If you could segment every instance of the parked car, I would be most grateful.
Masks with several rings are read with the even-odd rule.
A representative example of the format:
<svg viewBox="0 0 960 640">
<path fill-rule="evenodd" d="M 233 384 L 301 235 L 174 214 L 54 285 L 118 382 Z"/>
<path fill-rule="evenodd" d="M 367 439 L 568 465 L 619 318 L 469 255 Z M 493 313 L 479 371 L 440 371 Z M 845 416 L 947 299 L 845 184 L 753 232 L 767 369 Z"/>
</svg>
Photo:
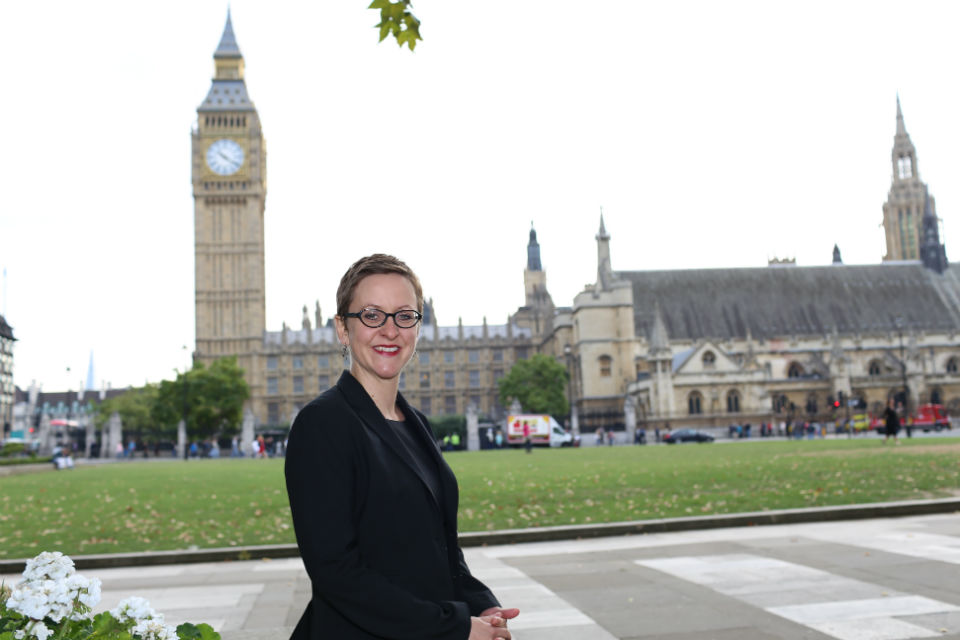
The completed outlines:
<svg viewBox="0 0 960 640">
<path fill-rule="evenodd" d="M 699 443 L 706 442 L 714 442 L 714 436 L 704 432 L 692 429 L 680 429 L 663 435 L 662 440 L 668 444 L 672 444 L 686 442 L 695 442 Z"/>
</svg>

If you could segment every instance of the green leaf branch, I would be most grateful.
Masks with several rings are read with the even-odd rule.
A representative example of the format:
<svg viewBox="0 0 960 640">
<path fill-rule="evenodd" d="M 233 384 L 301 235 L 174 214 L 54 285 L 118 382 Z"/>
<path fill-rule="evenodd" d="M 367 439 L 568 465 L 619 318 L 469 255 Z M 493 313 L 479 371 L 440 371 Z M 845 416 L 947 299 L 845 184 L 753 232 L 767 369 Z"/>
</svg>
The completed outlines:
<svg viewBox="0 0 960 640">
<path fill-rule="evenodd" d="M 410 11 L 411 5 L 411 0 L 373 0 L 368 8 L 380 10 L 380 23 L 376 25 L 380 33 L 379 38 L 381 42 L 392 34 L 401 48 L 405 43 L 412 52 L 418 40 L 422 40 L 419 32 L 420 22 Z"/>
</svg>

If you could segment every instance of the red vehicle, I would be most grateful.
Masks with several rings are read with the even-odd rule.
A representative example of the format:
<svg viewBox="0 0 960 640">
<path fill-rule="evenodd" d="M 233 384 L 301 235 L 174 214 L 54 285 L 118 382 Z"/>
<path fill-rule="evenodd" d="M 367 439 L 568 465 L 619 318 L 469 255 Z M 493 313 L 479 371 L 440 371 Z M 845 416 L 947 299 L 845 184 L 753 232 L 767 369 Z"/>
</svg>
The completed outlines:
<svg viewBox="0 0 960 640">
<path fill-rule="evenodd" d="M 932 430 L 939 432 L 943 429 L 951 429 L 952 425 L 950 419 L 943 405 L 935 404 L 924 404 L 919 407 L 916 414 L 908 419 L 912 420 L 911 424 L 912 428 L 921 429 L 925 432 Z M 884 428 L 884 423 L 882 415 L 880 416 L 871 416 L 870 428 L 882 432 Z M 906 420 L 901 419 L 901 429 L 906 427 Z"/>
</svg>

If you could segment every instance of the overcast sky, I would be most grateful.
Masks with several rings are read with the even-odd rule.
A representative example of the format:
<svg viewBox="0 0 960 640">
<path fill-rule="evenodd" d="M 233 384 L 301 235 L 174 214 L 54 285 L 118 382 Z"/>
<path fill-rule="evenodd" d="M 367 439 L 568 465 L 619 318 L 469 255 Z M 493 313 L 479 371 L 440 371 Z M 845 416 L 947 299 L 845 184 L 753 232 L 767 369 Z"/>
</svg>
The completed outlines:
<svg viewBox="0 0 960 640">
<path fill-rule="evenodd" d="M 769 257 L 795 257 L 799 265 L 828 264 L 836 242 L 847 264 L 879 263 L 884 251 L 881 208 L 889 190 L 897 92 L 918 157 L 918 172 L 935 196 L 949 256 L 959 256 L 960 134 L 956 2 L 675 2 L 531 0 L 415 0 L 424 40 L 414 53 L 377 39 L 377 13 L 366 9 L 367 0 L 285 1 L 232 0 L 233 27 L 246 63 L 246 81 L 267 139 L 266 272 L 268 329 L 300 325 L 301 307 L 319 300 L 326 318 L 333 312 L 337 281 L 353 259 L 377 251 L 393 252 L 417 270 L 443 324 L 502 323 L 523 301 L 522 274 L 530 222 L 535 223 L 553 301 L 564 306 L 596 275 L 596 233 L 602 206 L 616 270 L 765 266 Z M 225 25 L 226 2 L 173 0 L 165 1 L 2 2 L 0 16 L 3 207 L 0 211 L 0 266 L 6 270 L 1 311 L 15 330 L 15 382 L 24 389 L 34 379 L 49 391 L 79 388 L 93 351 L 97 380 L 119 387 L 172 377 L 194 346 L 193 213 L 190 132 L 214 71 L 212 56 Z"/>
</svg>

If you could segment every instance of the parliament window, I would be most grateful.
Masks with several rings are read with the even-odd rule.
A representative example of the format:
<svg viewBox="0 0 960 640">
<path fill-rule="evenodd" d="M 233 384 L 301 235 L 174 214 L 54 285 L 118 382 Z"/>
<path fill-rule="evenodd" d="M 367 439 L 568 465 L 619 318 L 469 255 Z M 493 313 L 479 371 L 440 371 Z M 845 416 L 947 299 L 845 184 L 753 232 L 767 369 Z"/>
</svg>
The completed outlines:
<svg viewBox="0 0 960 640">
<path fill-rule="evenodd" d="M 492 353 L 492 358 L 494 362 L 503 362 L 503 349 L 494 349 Z"/>
<path fill-rule="evenodd" d="M 447 388 L 455 388 L 455 371 L 444 371 L 444 386 Z"/>
<path fill-rule="evenodd" d="M 449 396 L 445 396 L 444 403 L 444 412 L 447 414 L 456 414 L 456 397 L 448 395 Z"/>
<path fill-rule="evenodd" d="M 294 356 L 292 362 L 292 368 L 295 370 L 303 369 L 303 358 L 299 356 Z"/>
<path fill-rule="evenodd" d="M 599 366 L 599 375 L 602 377 L 610 377 L 612 373 L 612 357 L 605 355 L 598 358 Z"/>
<path fill-rule="evenodd" d="M 804 367 L 798 363 L 794 362 L 790 364 L 787 372 L 788 378 L 798 378 L 803 377 L 804 373 Z"/>
<path fill-rule="evenodd" d="M 868 372 L 869 376 L 880 376 L 882 373 L 882 367 L 880 362 L 876 360 L 872 360 L 869 364 Z"/>
<path fill-rule="evenodd" d="M 280 422 L 279 409 L 279 403 L 268 403 L 267 408 L 267 424 L 277 424 Z"/>
<path fill-rule="evenodd" d="M 702 364 L 704 369 L 711 370 L 715 368 L 716 360 L 715 354 L 711 351 L 705 351 L 702 357 Z"/>
<path fill-rule="evenodd" d="M 421 372 L 419 380 L 419 387 L 422 389 L 428 389 L 430 386 L 430 372 Z"/>
<path fill-rule="evenodd" d="M 688 413 L 691 415 L 697 415 L 702 413 L 702 396 L 699 392 L 693 391 L 688 397 Z"/>
<path fill-rule="evenodd" d="M 276 370 L 278 366 L 278 358 L 275 356 L 267 356 L 267 370 Z"/>
<path fill-rule="evenodd" d="M 274 395 L 278 393 L 278 377 L 267 377 L 267 394 Z"/>
<path fill-rule="evenodd" d="M 471 363 L 479 363 L 479 349 L 470 349 L 468 352 L 468 361 Z"/>
<path fill-rule="evenodd" d="M 303 376 L 293 376 L 293 393 L 298 394 L 302 394 L 304 391 L 304 380 Z"/>
<path fill-rule="evenodd" d="M 419 363 L 422 364 L 429 364 L 430 360 L 430 354 L 427 352 L 420 352 L 419 355 Z"/>
<path fill-rule="evenodd" d="M 420 409 L 424 414 L 429 415 L 432 413 L 432 405 L 430 397 L 422 397 L 420 404 Z"/>
<path fill-rule="evenodd" d="M 949 359 L 946 365 L 946 372 L 952 374 L 957 374 L 959 365 L 958 364 L 958 359 L 954 357 Z"/>
<path fill-rule="evenodd" d="M 320 391 L 324 391 L 331 387 L 329 375 L 325 374 L 318 375 L 318 387 Z"/>
<path fill-rule="evenodd" d="M 480 386 L 480 370 L 470 370 L 469 373 L 469 386 L 475 388 Z"/>
<path fill-rule="evenodd" d="M 728 413 L 736 413 L 740 412 L 740 396 L 738 392 L 732 389 L 727 396 L 727 409 Z"/>
<path fill-rule="evenodd" d="M 444 350 L 444 362 L 448 364 L 454 363 L 455 357 L 454 359 L 455 354 L 453 350 Z"/>
<path fill-rule="evenodd" d="M 329 356 L 322 355 L 318 357 L 318 368 L 323 369 L 327 369 L 330 365 L 329 360 Z"/>
</svg>

